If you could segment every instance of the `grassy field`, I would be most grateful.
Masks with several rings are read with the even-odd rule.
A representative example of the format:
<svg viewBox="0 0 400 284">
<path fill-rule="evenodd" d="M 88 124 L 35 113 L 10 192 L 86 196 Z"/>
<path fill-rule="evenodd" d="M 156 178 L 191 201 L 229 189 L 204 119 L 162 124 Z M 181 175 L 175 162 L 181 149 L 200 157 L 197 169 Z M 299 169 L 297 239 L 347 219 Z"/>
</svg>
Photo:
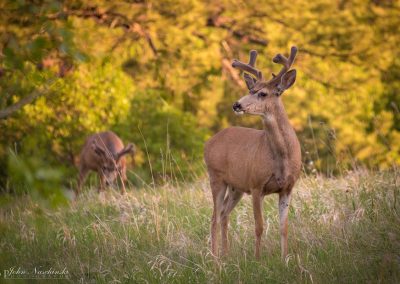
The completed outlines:
<svg viewBox="0 0 400 284">
<path fill-rule="evenodd" d="M 1 281 L 9 284 L 13 281 L 3 279 L 3 271 L 12 268 L 32 269 L 36 267 L 68 270 L 69 279 L 58 282 L 111 283 L 303 283 L 400 283 L 400 171 L 373 173 L 361 171 L 350 173 L 342 178 L 302 177 L 295 187 L 289 219 L 289 255 L 285 262 L 280 259 L 280 247 L 278 227 L 277 196 L 273 195 L 265 197 L 264 206 L 266 229 L 263 241 L 261 261 L 256 261 L 253 255 L 254 243 L 254 227 L 250 196 L 244 197 L 231 215 L 230 231 L 230 255 L 218 260 L 213 259 L 209 250 L 209 230 L 212 207 L 211 196 L 207 180 L 180 186 L 165 185 L 160 188 L 132 190 L 122 198 L 117 191 L 109 191 L 100 197 L 94 189 L 87 190 L 76 203 L 56 209 L 46 209 L 29 197 L 19 198 L 2 205 L 0 212 L 0 257 Z M 49 284 L 49 279 L 41 282 Z"/>
</svg>

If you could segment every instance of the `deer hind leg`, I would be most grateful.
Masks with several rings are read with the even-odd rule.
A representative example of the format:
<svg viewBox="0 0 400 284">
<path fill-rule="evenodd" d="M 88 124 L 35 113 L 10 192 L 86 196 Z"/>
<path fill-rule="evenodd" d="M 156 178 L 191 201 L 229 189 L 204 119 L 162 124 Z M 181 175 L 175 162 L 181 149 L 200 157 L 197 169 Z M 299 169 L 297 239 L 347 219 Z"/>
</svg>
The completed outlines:
<svg viewBox="0 0 400 284">
<path fill-rule="evenodd" d="M 263 196 L 262 196 L 261 192 L 257 191 L 256 191 L 252 193 L 253 213 L 254 213 L 255 225 L 255 234 L 256 238 L 255 243 L 255 256 L 258 260 L 260 257 L 260 252 L 261 240 L 263 232 L 263 222 L 264 224 L 262 209 Z"/>
<path fill-rule="evenodd" d="M 229 186 L 228 187 L 228 191 L 227 196 L 224 201 L 223 208 L 221 214 L 221 227 L 222 249 L 222 255 L 225 255 L 228 251 L 228 235 L 227 230 L 228 232 L 229 218 L 230 214 L 235 207 L 241 199 L 244 193 L 237 190 L 236 191 L 233 187 Z"/>
<path fill-rule="evenodd" d="M 211 226 L 211 251 L 214 256 L 218 256 L 218 243 L 217 245 L 218 239 L 218 226 L 220 223 L 222 208 L 226 192 L 227 186 L 222 180 L 210 180 L 210 184 L 212 192 L 214 208 L 213 207 L 213 212 Z"/>
<path fill-rule="evenodd" d="M 279 196 L 279 207 L 280 227 L 281 249 L 281 255 L 283 259 L 285 259 L 288 253 L 288 215 L 290 200 L 290 193 L 281 193 Z"/>
</svg>

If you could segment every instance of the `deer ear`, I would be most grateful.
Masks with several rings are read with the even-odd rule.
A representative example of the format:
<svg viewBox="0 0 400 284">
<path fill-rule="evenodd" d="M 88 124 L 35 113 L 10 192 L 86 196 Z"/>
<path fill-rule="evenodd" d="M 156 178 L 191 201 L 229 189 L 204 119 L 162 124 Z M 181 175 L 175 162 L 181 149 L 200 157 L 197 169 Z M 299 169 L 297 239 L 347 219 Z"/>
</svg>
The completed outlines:
<svg viewBox="0 0 400 284">
<path fill-rule="evenodd" d="M 105 154 L 105 153 L 104 149 L 97 144 L 96 141 L 93 141 L 92 145 L 91 145 L 94 152 L 99 156 L 101 156 Z"/>
<path fill-rule="evenodd" d="M 297 73 L 295 69 L 294 69 L 287 72 L 283 75 L 281 79 L 280 88 L 282 92 L 287 89 L 291 87 L 294 83 L 296 79 L 296 73 Z"/>
<path fill-rule="evenodd" d="M 135 146 L 132 144 L 130 143 L 117 154 L 119 160 L 122 156 L 123 156 L 129 153 L 134 153 L 135 151 Z"/>
</svg>

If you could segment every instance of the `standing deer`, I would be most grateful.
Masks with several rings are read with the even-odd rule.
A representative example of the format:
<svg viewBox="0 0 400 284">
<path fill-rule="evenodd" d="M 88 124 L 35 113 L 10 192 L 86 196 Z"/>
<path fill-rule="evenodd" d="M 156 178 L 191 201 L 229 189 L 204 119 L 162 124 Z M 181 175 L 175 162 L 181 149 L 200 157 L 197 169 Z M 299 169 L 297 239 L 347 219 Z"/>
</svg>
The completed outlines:
<svg viewBox="0 0 400 284">
<path fill-rule="evenodd" d="M 114 133 L 110 131 L 106 132 L 97 133 L 88 137 L 81 152 L 80 156 L 79 171 L 78 186 L 76 194 L 80 193 L 82 186 L 90 170 L 97 172 L 100 179 L 100 185 L 99 192 L 104 190 L 105 186 L 112 185 L 117 177 L 119 176 L 122 182 L 121 193 L 125 193 L 126 169 L 126 160 L 124 156 L 129 153 L 134 153 L 134 145 L 128 144 L 125 148 L 120 138 Z"/>
<path fill-rule="evenodd" d="M 230 214 L 245 193 L 251 194 L 255 223 L 255 257 L 259 259 L 261 239 L 263 232 L 263 217 L 262 203 L 265 195 L 275 193 L 279 194 L 279 208 L 281 247 L 281 254 L 284 259 L 288 252 L 287 238 L 288 232 L 288 210 L 292 188 L 299 176 L 301 168 L 301 152 L 300 145 L 295 132 L 290 123 L 284 108 L 281 98 L 282 93 L 294 84 L 296 77 L 296 70 L 290 70 L 297 52 L 297 47 L 292 47 L 289 59 L 280 54 L 273 57 L 273 62 L 284 65 L 278 75 L 272 74 L 272 79 L 266 81 L 260 71 L 255 68 L 257 52 L 251 50 L 249 64 L 234 60 L 232 66 L 245 71 L 244 78 L 250 93 L 233 104 L 233 109 L 236 114 L 249 114 L 262 116 L 265 130 L 237 127 L 226 128 L 215 135 L 206 143 L 204 156 L 208 171 L 214 204 L 211 229 L 211 248 L 214 255 L 218 255 L 218 248 L 217 239 L 218 225 L 221 225 L 222 249 L 222 254 L 226 254 L 228 247 L 228 240 L 227 231 Z"/>
</svg>

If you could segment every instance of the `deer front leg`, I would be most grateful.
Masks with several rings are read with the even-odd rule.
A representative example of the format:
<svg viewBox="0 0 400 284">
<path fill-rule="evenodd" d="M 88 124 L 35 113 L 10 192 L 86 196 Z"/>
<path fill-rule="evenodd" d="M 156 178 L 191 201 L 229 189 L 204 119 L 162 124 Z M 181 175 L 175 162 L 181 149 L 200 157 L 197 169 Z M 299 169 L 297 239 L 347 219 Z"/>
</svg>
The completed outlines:
<svg viewBox="0 0 400 284">
<path fill-rule="evenodd" d="M 81 193 L 82 189 L 82 187 L 86 179 L 88 173 L 88 169 L 84 167 L 80 167 L 79 170 L 78 182 L 77 187 L 75 192 L 76 194 L 75 198 L 77 198 L 80 193 Z"/>
<path fill-rule="evenodd" d="M 279 196 L 279 208 L 280 226 L 281 248 L 281 255 L 283 259 L 285 259 L 288 253 L 288 215 L 290 200 L 290 193 L 281 193 Z"/>
<path fill-rule="evenodd" d="M 255 222 L 255 234 L 256 238 L 255 245 L 255 256 L 258 260 L 260 257 L 260 250 L 261 242 L 263 231 L 263 225 L 264 221 L 263 219 L 262 208 L 263 196 L 261 195 L 261 191 L 253 191 L 252 194 L 253 210 Z"/>
<path fill-rule="evenodd" d="M 100 185 L 98 189 L 98 193 L 100 193 L 105 190 L 105 176 L 100 172 L 98 173 L 100 181 Z"/>
<path fill-rule="evenodd" d="M 121 169 L 120 178 L 121 176 L 121 184 L 122 184 L 121 189 L 121 193 L 123 196 L 126 192 L 125 183 L 127 181 L 126 170 L 126 166 L 123 166 Z"/>
<path fill-rule="evenodd" d="M 223 203 L 226 192 L 227 186 L 223 181 L 215 180 L 217 181 L 211 181 L 210 184 L 212 192 L 214 208 L 213 207 L 213 212 L 211 224 L 211 251 L 214 256 L 218 256 L 218 226 L 220 223 L 222 208 Z"/>
<path fill-rule="evenodd" d="M 228 250 L 228 234 L 229 216 L 232 211 L 241 199 L 244 193 L 229 187 L 227 196 L 224 201 L 223 209 L 221 215 L 221 227 L 222 249 L 222 255 L 226 254 Z"/>
</svg>

